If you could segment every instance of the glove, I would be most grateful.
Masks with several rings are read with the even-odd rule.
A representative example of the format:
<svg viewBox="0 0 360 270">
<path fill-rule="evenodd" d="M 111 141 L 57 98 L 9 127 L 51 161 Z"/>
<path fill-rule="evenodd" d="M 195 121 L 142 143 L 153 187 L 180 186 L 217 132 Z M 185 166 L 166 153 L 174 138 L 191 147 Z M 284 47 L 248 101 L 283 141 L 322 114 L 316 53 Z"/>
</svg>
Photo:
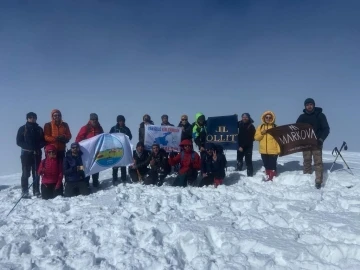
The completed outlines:
<svg viewBox="0 0 360 270">
<path fill-rule="evenodd" d="M 318 146 L 322 147 L 320 146 L 323 146 L 323 140 L 324 139 L 320 138 L 317 140 Z"/>
</svg>

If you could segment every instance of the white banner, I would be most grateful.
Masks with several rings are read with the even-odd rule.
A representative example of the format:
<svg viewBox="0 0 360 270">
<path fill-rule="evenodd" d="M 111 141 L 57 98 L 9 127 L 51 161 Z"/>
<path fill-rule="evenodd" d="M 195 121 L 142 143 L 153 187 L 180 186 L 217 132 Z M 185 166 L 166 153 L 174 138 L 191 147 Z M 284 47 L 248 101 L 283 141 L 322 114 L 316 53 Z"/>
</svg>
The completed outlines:
<svg viewBox="0 0 360 270">
<path fill-rule="evenodd" d="M 132 151 L 133 147 L 128 136 L 122 133 L 105 133 L 96 136 L 89 139 L 84 140 L 80 142 L 80 150 L 83 152 L 82 159 L 84 167 L 84 171 L 86 176 L 99 172 L 112 167 L 123 166 L 127 166 L 133 163 Z"/>
<path fill-rule="evenodd" d="M 180 152 L 180 146 L 182 130 L 180 127 L 167 126 L 155 125 L 145 125 L 145 140 L 144 144 L 146 149 L 151 150 L 152 145 L 155 143 L 159 144 L 161 149 L 162 147 L 167 153 L 172 151 L 176 152 Z"/>
</svg>

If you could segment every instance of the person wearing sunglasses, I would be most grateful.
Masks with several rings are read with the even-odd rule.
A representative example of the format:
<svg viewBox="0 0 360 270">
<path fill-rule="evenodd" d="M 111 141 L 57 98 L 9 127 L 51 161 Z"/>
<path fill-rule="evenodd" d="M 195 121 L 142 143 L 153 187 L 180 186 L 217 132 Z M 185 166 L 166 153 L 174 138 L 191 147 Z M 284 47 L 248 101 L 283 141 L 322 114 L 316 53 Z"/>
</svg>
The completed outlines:
<svg viewBox="0 0 360 270">
<path fill-rule="evenodd" d="M 54 145 L 50 144 L 45 147 L 45 158 L 41 162 L 38 171 L 38 175 L 42 177 L 41 182 L 41 195 L 42 199 L 52 199 L 59 195 L 63 194 L 62 190 L 63 168 L 62 163 L 62 159 L 57 158 L 57 149 Z"/>
<path fill-rule="evenodd" d="M 37 169 L 41 161 L 42 153 L 42 149 L 45 145 L 44 134 L 43 130 L 37 123 L 37 115 L 33 112 L 29 112 L 26 116 L 27 122 L 18 129 L 16 140 L 17 145 L 21 148 L 21 154 L 22 174 L 21 178 L 22 198 L 30 198 L 29 191 L 29 178 L 31 173 L 33 180 L 33 196 L 40 196 L 39 179 L 37 173 Z"/>
<path fill-rule="evenodd" d="M 90 190 L 85 175 L 82 159 L 81 157 L 83 153 L 80 149 L 80 144 L 75 142 L 71 144 L 71 149 L 67 151 L 63 164 L 63 170 L 65 178 L 65 184 L 64 197 L 70 197 L 79 195 L 90 195 Z"/>
<path fill-rule="evenodd" d="M 181 118 L 180 123 L 179 121 L 178 127 L 180 127 L 182 128 L 181 141 L 186 140 L 191 140 L 192 142 L 192 126 L 188 121 L 188 116 L 186 115 L 182 115 Z"/>
<path fill-rule="evenodd" d="M 259 142 L 259 149 L 265 170 L 266 177 L 265 178 L 266 181 L 272 181 L 276 175 L 277 165 L 277 159 L 280 152 L 280 147 L 274 138 L 274 137 L 266 132 L 270 129 L 276 127 L 275 121 L 276 119 L 275 114 L 271 111 L 267 111 L 262 114 L 261 119 L 262 124 L 257 127 L 254 139 Z"/>
</svg>

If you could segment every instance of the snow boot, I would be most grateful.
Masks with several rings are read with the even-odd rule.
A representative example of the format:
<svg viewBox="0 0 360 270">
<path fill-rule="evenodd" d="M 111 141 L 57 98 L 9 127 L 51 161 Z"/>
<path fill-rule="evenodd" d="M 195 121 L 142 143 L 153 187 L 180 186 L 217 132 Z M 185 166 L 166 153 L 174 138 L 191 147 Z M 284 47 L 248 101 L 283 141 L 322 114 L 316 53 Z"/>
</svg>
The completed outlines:
<svg viewBox="0 0 360 270">
<path fill-rule="evenodd" d="M 216 189 L 218 186 L 223 184 L 223 180 L 221 179 L 214 179 L 214 185 Z"/>
<path fill-rule="evenodd" d="M 276 171 L 274 170 L 269 170 L 269 176 L 268 180 L 271 181 L 273 181 L 273 179 L 276 175 Z"/>
<path fill-rule="evenodd" d="M 237 163 L 237 169 L 235 170 L 239 171 L 242 171 L 243 166 L 243 162 L 239 161 Z"/>
<path fill-rule="evenodd" d="M 22 194 L 22 198 L 27 199 L 31 199 L 31 196 L 28 191 L 23 191 Z"/>
<path fill-rule="evenodd" d="M 248 177 L 252 177 L 253 175 L 253 170 L 248 168 L 247 169 L 247 175 Z"/>
</svg>

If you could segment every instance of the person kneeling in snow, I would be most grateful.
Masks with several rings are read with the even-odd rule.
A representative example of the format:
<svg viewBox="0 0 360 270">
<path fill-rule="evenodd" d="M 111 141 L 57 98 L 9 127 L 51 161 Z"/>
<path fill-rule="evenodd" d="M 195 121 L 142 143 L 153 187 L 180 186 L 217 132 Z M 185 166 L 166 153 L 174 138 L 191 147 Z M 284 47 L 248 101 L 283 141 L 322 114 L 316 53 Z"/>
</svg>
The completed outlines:
<svg viewBox="0 0 360 270">
<path fill-rule="evenodd" d="M 168 162 L 168 155 L 164 149 L 160 148 L 160 144 L 153 144 L 152 147 L 152 151 L 146 163 L 150 163 L 150 167 L 149 176 L 144 180 L 144 184 L 148 185 L 155 184 L 158 186 L 162 185 L 164 180 L 166 177 L 171 171 L 171 167 Z"/>
<path fill-rule="evenodd" d="M 71 144 L 71 150 L 67 151 L 63 164 L 63 170 L 65 177 L 65 191 L 64 193 L 65 197 L 70 197 L 75 196 L 79 194 L 84 195 L 90 195 L 90 190 L 88 184 L 85 178 L 85 176 L 82 159 L 81 158 L 82 153 L 80 150 L 79 144 L 75 142 Z"/>
<path fill-rule="evenodd" d="M 206 185 L 213 185 L 213 183 L 215 187 L 222 184 L 225 177 L 226 157 L 222 152 L 218 151 L 216 145 L 212 143 L 206 143 L 205 146 L 206 153 L 201 161 L 201 167 L 202 179 L 198 187 L 202 187 Z"/>
<path fill-rule="evenodd" d="M 142 142 L 138 142 L 136 146 L 136 150 L 133 151 L 133 156 L 134 164 L 130 166 L 129 167 L 129 174 L 131 178 L 132 182 L 142 182 L 145 178 L 149 170 L 147 167 L 148 167 L 150 161 L 149 159 L 150 153 L 149 151 L 144 149 L 144 143 Z"/>
<path fill-rule="evenodd" d="M 45 147 L 45 158 L 41 162 L 38 169 L 38 175 L 42 177 L 41 184 L 41 193 L 42 199 L 52 199 L 59 195 L 62 195 L 62 186 L 63 170 L 61 160 L 60 158 L 57 158 L 57 150 L 55 146 L 51 144 Z"/>
<path fill-rule="evenodd" d="M 170 157 L 169 161 L 169 165 L 174 166 L 180 163 L 179 173 L 172 186 L 180 186 L 185 187 L 189 184 L 193 185 L 193 184 L 197 178 L 198 174 L 198 170 L 200 170 L 200 157 L 197 152 L 193 151 L 192 144 L 191 140 L 186 139 L 181 142 L 180 146 L 182 149 L 180 153 L 174 157 Z"/>
</svg>

